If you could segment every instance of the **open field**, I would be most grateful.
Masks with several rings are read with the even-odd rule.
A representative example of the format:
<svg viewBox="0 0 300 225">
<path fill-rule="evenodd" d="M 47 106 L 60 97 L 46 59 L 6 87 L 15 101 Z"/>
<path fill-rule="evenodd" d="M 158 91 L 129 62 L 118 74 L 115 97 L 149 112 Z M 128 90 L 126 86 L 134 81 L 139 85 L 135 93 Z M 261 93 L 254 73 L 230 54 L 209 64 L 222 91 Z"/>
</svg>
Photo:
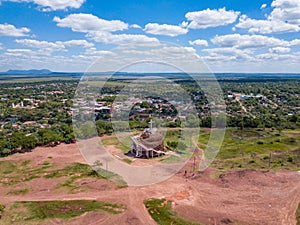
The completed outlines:
<svg viewBox="0 0 300 225">
<path fill-rule="evenodd" d="M 253 129 L 246 129 L 242 131 L 234 128 L 227 128 L 223 143 L 215 160 L 212 164 L 213 167 L 221 171 L 253 169 L 258 170 L 270 170 L 274 171 L 282 169 L 300 171 L 300 130 L 287 130 L 279 133 L 278 131 Z M 114 136 L 106 136 L 102 141 L 103 145 L 113 149 L 112 153 L 120 155 L 120 160 L 125 158 L 127 163 L 132 163 L 132 157 L 122 156 L 129 151 L 130 141 L 130 133 L 125 134 L 119 139 Z M 180 136 L 180 130 L 175 128 L 165 134 L 164 143 L 170 151 L 168 146 L 171 142 L 177 144 Z M 198 145 L 199 149 L 205 150 L 209 137 L 210 133 L 209 129 L 202 129 L 199 134 Z M 160 161 L 166 162 L 175 162 L 177 157 L 178 156 L 170 155 L 172 156 L 162 157 Z M 189 142 L 184 144 L 188 146 Z"/>
<path fill-rule="evenodd" d="M 265 170 L 259 171 L 229 169 L 225 172 L 211 168 L 203 172 L 190 172 L 194 162 L 189 162 L 183 170 L 168 180 L 151 186 L 139 187 L 131 187 L 121 186 L 94 174 L 90 168 L 84 165 L 84 161 L 75 144 L 67 145 L 63 144 L 52 148 L 39 147 L 32 152 L 21 154 L 17 154 L 1 159 L 1 170 L 0 201 L 5 207 L 2 211 L 2 224 L 36 224 L 36 220 L 41 224 L 156 224 L 154 214 L 149 214 L 144 202 L 150 199 L 165 199 L 168 203 L 161 216 L 167 215 L 168 220 L 186 222 L 177 224 L 260 224 L 296 224 L 296 212 L 300 199 L 300 172 L 274 170 L 270 172 Z M 69 204 L 71 200 L 94 200 L 120 206 L 117 214 L 110 214 L 100 209 L 92 212 L 88 210 L 83 213 L 76 211 L 73 218 L 34 218 L 20 222 L 17 218 L 12 218 L 13 210 L 29 210 L 24 205 L 33 203 L 38 205 L 48 201 L 58 204 Z M 160 212 L 154 208 L 159 207 L 152 203 L 153 212 Z M 68 217 L 70 207 L 66 207 L 67 211 L 64 217 Z M 189 171 L 184 177 L 184 170 Z M 13 208 L 17 205 L 18 209 Z"/>
<path fill-rule="evenodd" d="M 19 76 L 14 76 L 16 77 L 2 77 L 0 80 L 0 84 L 3 83 L 7 83 L 12 84 L 17 83 L 21 84 L 28 83 L 42 82 L 51 81 L 59 81 L 63 80 L 67 81 L 72 80 L 76 81 L 79 80 L 79 77 L 73 77 L 61 76 L 54 77 L 56 76 L 50 77 L 23 77 L 23 78 Z"/>
<path fill-rule="evenodd" d="M 217 169 L 223 171 L 230 169 L 240 170 L 242 169 L 269 170 L 275 171 L 279 169 L 296 170 L 296 171 L 300 170 L 300 154 L 299 150 L 300 142 L 300 130 L 287 130 L 279 133 L 278 131 L 253 129 L 246 129 L 242 131 L 234 128 L 228 128 L 225 135 L 224 141 L 212 166 Z M 202 130 L 199 139 L 199 147 L 205 149 L 209 136 L 209 131 Z"/>
</svg>

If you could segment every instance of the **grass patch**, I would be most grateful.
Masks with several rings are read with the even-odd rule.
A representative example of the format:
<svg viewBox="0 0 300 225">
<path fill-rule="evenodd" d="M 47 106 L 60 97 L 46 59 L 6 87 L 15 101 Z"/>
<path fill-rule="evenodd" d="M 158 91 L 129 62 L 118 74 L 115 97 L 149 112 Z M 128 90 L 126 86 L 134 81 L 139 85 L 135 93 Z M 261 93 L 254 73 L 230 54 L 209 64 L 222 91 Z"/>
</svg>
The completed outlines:
<svg viewBox="0 0 300 225">
<path fill-rule="evenodd" d="M 52 166 L 50 164 L 46 165 L 42 165 L 42 166 L 37 168 L 33 168 L 29 160 L 25 160 L 27 161 L 0 161 L 0 183 L 5 186 L 11 186 L 24 182 L 29 181 L 33 179 L 39 178 L 48 171 L 46 170 Z"/>
<path fill-rule="evenodd" d="M 74 163 L 62 169 L 54 171 L 45 175 L 45 178 L 51 179 L 54 178 L 67 177 L 62 183 L 58 184 L 57 188 L 68 188 L 71 193 L 79 190 L 77 185 L 75 184 L 74 184 L 76 180 L 84 178 L 106 179 L 122 185 L 126 185 L 127 184 L 122 178 L 122 177 L 116 174 L 109 171 L 107 171 L 103 169 L 97 169 L 97 171 L 96 171 L 90 166 L 86 164 L 76 163 Z"/>
<path fill-rule="evenodd" d="M 184 219 L 177 216 L 176 212 L 172 211 L 171 206 L 171 201 L 167 201 L 164 199 L 148 199 L 150 200 L 145 200 L 144 203 L 149 213 L 154 220 L 160 225 L 171 225 L 169 224 L 176 225 L 200 225 L 199 223 L 195 223 L 184 220 Z"/>
<path fill-rule="evenodd" d="M 126 186 L 127 184 L 120 175 L 113 173 L 113 172 L 102 169 L 98 169 L 97 172 L 98 174 L 106 179 L 107 179 L 115 183 L 118 183 L 119 185 Z"/>
<path fill-rule="evenodd" d="M 63 168 L 63 169 L 52 171 L 45 175 L 44 177 L 48 179 L 58 178 L 62 177 L 66 177 L 66 179 L 61 183 L 57 185 L 57 188 L 68 188 L 70 192 L 75 192 L 73 191 L 78 190 L 78 187 L 74 182 L 79 179 L 90 177 L 90 178 L 103 179 L 104 177 L 102 176 L 94 170 L 89 165 L 85 164 L 78 163 L 74 163 L 70 165 Z"/>
<path fill-rule="evenodd" d="M 12 190 L 7 193 L 7 195 L 24 195 L 28 193 L 29 192 L 29 188 L 26 188 L 22 189 Z"/>
<path fill-rule="evenodd" d="M 131 162 L 133 161 L 128 158 L 124 158 L 123 161 L 129 164 L 133 163 Z"/>
<path fill-rule="evenodd" d="M 71 165 L 67 166 L 62 169 L 49 172 L 46 176 L 44 177 L 49 179 L 52 178 L 58 178 L 66 176 L 71 176 L 73 175 L 85 177 L 92 177 L 101 178 L 97 172 L 92 169 L 93 168 L 86 164 L 76 163 L 72 163 Z"/>
<path fill-rule="evenodd" d="M 104 211 L 111 214 L 117 214 L 123 212 L 126 208 L 125 204 L 120 204 L 90 200 L 73 200 L 69 201 L 50 201 L 30 202 L 16 202 L 8 209 L 3 213 L 3 217 L 4 221 L 24 222 L 25 221 L 38 221 L 56 218 L 63 219 L 68 219 L 76 217 L 81 215 L 87 212 L 98 211 Z"/>
<path fill-rule="evenodd" d="M 174 155 L 172 155 L 166 158 L 161 159 L 160 162 L 165 163 L 178 163 L 182 161 L 183 160 L 179 157 Z"/>
<path fill-rule="evenodd" d="M 122 150 L 122 151 L 124 154 L 131 150 L 130 149 L 129 145 L 130 147 L 132 140 L 131 142 L 130 136 L 132 135 L 126 135 L 128 136 L 120 137 L 119 136 L 120 140 L 116 137 L 106 138 L 102 140 L 101 141 L 102 145 L 106 146 L 111 145 L 115 146 L 118 149 Z"/>
<path fill-rule="evenodd" d="M 5 207 L 1 202 L 0 204 L 0 213 L 3 212 L 4 212 Z"/>
<path fill-rule="evenodd" d="M 276 131 L 267 130 L 265 131 L 259 131 L 256 129 L 244 129 L 243 131 L 232 128 L 227 128 L 224 140 L 216 158 L 212 164 L 212 166 L 220 170 L 237 169 L 245 169 L 264 170 L 269 169 L 269 155 L 271 155 L 270 169 L 276 170 L 281 169 L 296 170 L 300 170 L 300 155 L 297 151 L 300 139 L 299 132 L 290 133 L 289 131 L 282 131 L 280 134 Z M 205 142 L 209 137 L 207 132 L 200 135 L 199 141 Z"/>
</svg>

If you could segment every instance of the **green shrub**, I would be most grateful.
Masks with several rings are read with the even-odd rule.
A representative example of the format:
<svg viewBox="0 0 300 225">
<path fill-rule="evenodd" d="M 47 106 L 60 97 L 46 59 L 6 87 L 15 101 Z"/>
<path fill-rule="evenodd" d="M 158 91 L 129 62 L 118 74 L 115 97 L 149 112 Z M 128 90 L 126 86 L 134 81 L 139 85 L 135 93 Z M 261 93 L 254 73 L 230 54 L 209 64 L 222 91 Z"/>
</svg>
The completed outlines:
<svg viewBox="0 0 300 225">
<path fill-rule="evenodd" d="M 1 202 L 0 204 L 0 212 L 3 212 L 5 208 L 5 207 Z"/>
</svg>

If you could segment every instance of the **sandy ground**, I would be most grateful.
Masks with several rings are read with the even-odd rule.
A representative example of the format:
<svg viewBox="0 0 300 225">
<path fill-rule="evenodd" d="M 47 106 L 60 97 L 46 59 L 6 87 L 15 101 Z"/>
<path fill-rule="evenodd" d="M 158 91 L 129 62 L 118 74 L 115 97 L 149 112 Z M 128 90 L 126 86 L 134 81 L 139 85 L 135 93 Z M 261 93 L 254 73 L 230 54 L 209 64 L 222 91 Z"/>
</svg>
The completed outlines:
<svg viewBox="0 0 300 225">
<path fill-rule="evenodd" d="M 61 178 L 53 179 L 38 178 L 22 184 L 22 186 L 30 187 L 31 191 L 24 195 L 19 196 L 7 195 L 7 192 L 13 187 L 7 187 L 0 185 L 0 202 L 8 205 L 16 201 L 60 200 L 83 199 L 94 199 L 113 202 L 123 203 L 127 205 L 127 211 L 117 215 L 112 215 L 102 212 L 87 213 L 77 218 L 67 221 L 57 219 L 43 223 L 46 224 L 119 224 L 131 224 L 135 225 L 144 224 L 156 224 L 148 213 L 143 203 L 144 199 L 155 198 L 164 198 L 173 201 L 172 205 L 179 215 L 189 220 L 206 224 L 252 224 L 289 225 L 296 224 L 295 215 L 296 209 L 300 200 L 300 173 L 287 171 L 277 172 L 248 171 L 230 172 L 225 175 L 217 176 L 213 169 L 209 169 L 203 172 L 193 174 L 189 172 L 193 164 L 192 161 L 180 172 L 166 181 L 155 185 L 140 187 L 131 187 L 118 189 L 116 184 L 106 180 L 83 179 L 76 182 L 81 187 L 76 193 L 56 189 L 55 186 L 62 181 Z M 54 162 L 55 167 L 60 168 L 74 162 L 85 163 L 75 143 L 67 145 L 63 144 L 52 148 L 37 147 L 33 152 L 13 155 L 0 160 L 31 160 L 32 164 L 37 166 L 46 161 Z M 187 177 L 184 176 L 184 170 L 188 170 Z"/>
</svg>

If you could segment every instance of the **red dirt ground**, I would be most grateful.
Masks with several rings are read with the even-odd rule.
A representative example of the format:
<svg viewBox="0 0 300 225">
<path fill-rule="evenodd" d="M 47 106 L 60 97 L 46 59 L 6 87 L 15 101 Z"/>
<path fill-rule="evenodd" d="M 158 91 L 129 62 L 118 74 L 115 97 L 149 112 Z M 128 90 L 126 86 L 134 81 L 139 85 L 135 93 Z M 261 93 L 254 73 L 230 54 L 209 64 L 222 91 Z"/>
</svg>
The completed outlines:
<svg viewBox="0 0 300 225">
<path fill-rule="evenodd" d="M 283 171 L 275 173 L 258 171 L 232 171 L 217 178 L 214 169 L 209 169 L 203 172 L 192 174 L 188 172 L 185 178 L 183 170 L 191 171 L 192 162 L 187 167 L 168 180 L 158 184 L 142 187 L 131 187 L 118 189 L 116 184 L 106 180 L 84 179 L 76 181 L 81 188 L 73 193 L 54 187 L 63 180 L 60 178 L 52 179 L 38 178 L 22 184 L 20 187 L 30 187 L 30 191 L 26 194 L 21 196 L 7 195 L 10 190 L 18 187 L 6 187 L 0 184 L 0 202 L 9 205 L 16 201 L 60 200 L 83 199 L 94 199 L 113 202 L 123 203 L 127 205 L 127 211 L 117 215 L 112 215 L 102 212 L 92 212 L 67 221 L 57 219 L 45 222 L 43 224 L 69 224 L 73 225 L 88 224 L 131 224 L 135 225 L 144 224 L 156 224 L 148 213 L 143 203 L 144 199 L 155 198 L 164 198 L 173 201 L 172 205 L 179 215 L 189 220 L 206 224 L 253 224 L 288 225 L 296 224 L 295 215 L 296 209 L 300 200 L 300 172 Z M 39 166 L 46 160 L 54 163 L 56 169 L 74 162 L 84 163 L 84 160 L 75 144 L 67 145 L 63 144 L 52 148 L 37 147 L 33 152 L 13 155 L 0 160 L 31 160 L 32 165 Z"/>
</svg>

